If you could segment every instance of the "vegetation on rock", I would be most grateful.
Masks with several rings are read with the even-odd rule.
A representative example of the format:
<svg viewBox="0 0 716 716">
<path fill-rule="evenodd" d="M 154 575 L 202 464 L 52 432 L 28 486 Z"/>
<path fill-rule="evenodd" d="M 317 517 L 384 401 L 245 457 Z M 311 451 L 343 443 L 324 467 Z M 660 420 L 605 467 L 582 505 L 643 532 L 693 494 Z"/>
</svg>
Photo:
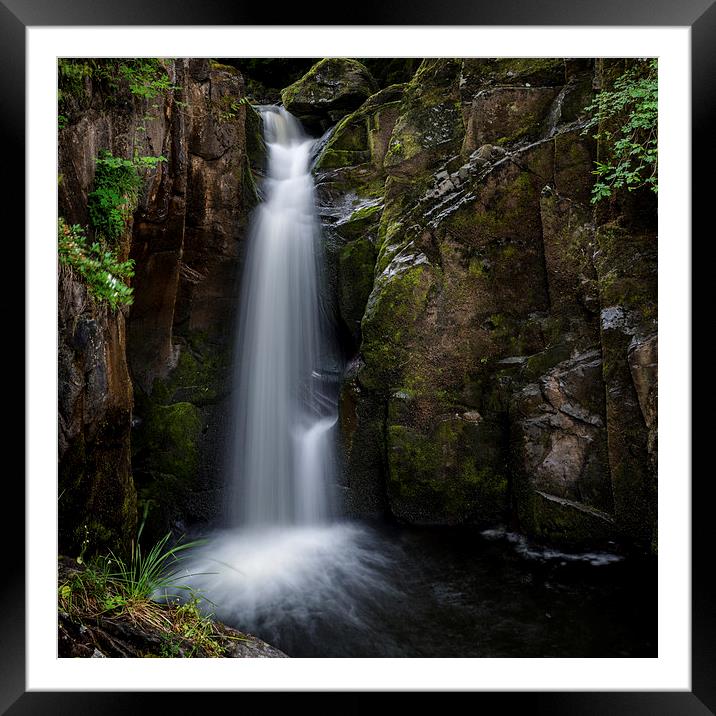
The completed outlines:
<svg viewBox="0 0 716 716">
<path fill-rule="evenodd" d="M 96 167 L 93 191 L 88 196 L 88 207 L 90 223 L 97 233 L 114 243 L 120 238 L 126 229 L 127 223 L 136 209 L 139 189 L 143 181 L 143 172 L 148 169 L 154 169 L 160 163 L 166 161 L 166 157 L 136 156 L 131 160 L 113 156 L 108 150 L 101 150 L 96 160 Z"/>
<path fill-rule="evenodd" d="M 59 58 L 58 63 L 58 103 L 62 107 L 72 95 L 77 98 L 86 94 L 86 80 L 97 82 L 105 89 L 108 97 L 117 94 L 123 83 L 133 95 L 143 99 L 155 99 L 158 95 L 178 88 L 172 82 L 168 73 L 168 61 L 160 58 Z"/>
<path fill-rule="evenodd" d="M 68 225 L 62 217 L 58 222 L 58 248 L 60 263 L 66 266 L 83 278 L 91 295 L 101 301 L 106 301 L 111 308 L 115 309 L 123 305 L 130 305 L 133 301 L 133 289 L 125 282 L 134 275 L 134 260 L 120 261 L 115 250 L 106 248 L 98 241 L 88 244 L 88 240 L 82 227 L 78 225 Z"/>
<path fill-rule="evenodd" d="M 214 622 L 212 615 L 203 615 L 199 609 L 199 596 L 182 585 L 180 577 L 182 573 L 181 564 L 187 550 L 197 546 L 199 542 L 178 542 L 171 547 L 169 533 L 144 553 L 140 548 L 141 526 L 127 560 L 114 553 L 93 557 L 85 563 L 81 554 L 74 563 L 65 559 L 61 565 L 58 593 L 58 606 L 66 634 L 70 625 L 79 625 L 79 631 L 102 627 L 105 637 L 108 624 L 125 631 L 130 628 L 137 632 L 150 635 L 146 642 L 154 646 L 138 656 L 187 657 L 223 657 L 237 636 L 232 636 Z M 167 593 L 175 594 L 183 589 L 189 596 L 182 602 L 176 597 L 168 598 Z"/>
<path fill-rule="evenodd" d="M 597 160 L 594 173 L 598 178 L 593 187 L 592 204 L 609 197 L 614 191 L 625 187 L 629 192 L 646 186 L 654 192 L 658 192 L 658 162 L 657 141 L 658 119 L 658 61 L 654 59 L 638 60 L 614 81 L 612 88 L 601 91 L 586 109 L 591 115 L 584 132 L 598 128 L 594 138 L 602 143 L 605 150 L 603 158 Z"/>
</svg>

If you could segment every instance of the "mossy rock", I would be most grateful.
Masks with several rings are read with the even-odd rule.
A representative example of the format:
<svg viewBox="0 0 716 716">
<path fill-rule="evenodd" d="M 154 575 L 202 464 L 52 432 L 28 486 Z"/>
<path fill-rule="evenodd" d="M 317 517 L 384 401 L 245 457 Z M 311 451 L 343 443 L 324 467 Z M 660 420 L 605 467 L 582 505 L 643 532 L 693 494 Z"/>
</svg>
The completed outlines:
<svg viewBox="0 0 716 716">
<path fill-rule="evenodd" d="M 359 376 L 361 384 L 367 387 L 384 389 L 399 380 L 400 370 L 409 349 L 416 319 L 422 314 L 433 282 L 432 269 L 424 262 L 406 268 L 391 276 L 385 276 L 373 288 L 361 324 L 362 340 L 361 351 L 365 364 Z"/>
<path fill-rule="evenodd" d="M 413 78 L 406 87 L 404 96 L 400 106 L 400 115 L 393 129 L 384 161 L 384 167 L 388 173 L 412 176 L 421 172 L 428 167 L 455 154 L 462 143 L 464 132 L 462 106 L 459 95 L 459 79 L 461 64 L 459 60 L 442 59 L 438 60 L 424 60 Z"/>
<path fill-rule="evenodd" d="M 175 476 L 183 485 L 189 485 L 194 477 L 198 466 L 198 443 L 202 430 L 202 423 L 200 410 L 190 402 L 179 402 L 167 405 L 146 404 L 143 419 L 142 430 L 137 441 L 136 450 L 143 452 L 145 459 L 145 469 L 149 472 Z"/>
<path fill-rule="evenodd" d="M 325 58 L 318 62 L 302 77 L 294 83 L 281 91 L 282 101 L 287 110 L 303 121 L 310 130 L 317 129 L 323 131 L 347 114 L 356 109 L 378 89 L 368 69 L 357 60 L 342 58 Z"/>
<path fill-rule="evenodd" d="M 178 345 L 179 355 L 176 366 L 166 378 L 155 380 L 152 392 L 152 401 L 161 404 L 169 404 L 181 402 L 187 402 L 197 406 L 201 406 L 213 404 L 224 395 L 226 374 L 230 364 L 228 348 L 213 344 L 195 335 L 192 340 Z"/>
<path fill-rule="evenodd" d="M 617 534 L 613 518 L 609 515 L 596 509 L 590 509 L 573 502 L 537 492 L 532 492 L 528 499 L 523 498 L 518 501 L 518 516 L 520 529 L 533 538 L 572 549 L 583 548 L 607 547 Z"/>
<path fill-rule="evenodd" d="M 456 524 L 471 522 L 486 524 L 498 522 L 506 517 L 508 506 L 508 483 L 506 471 L 499 459 L 495 459 L 495 441 L 499 446 L 499 434 L 495 434 L 492 426 L 483 427 L 479 423 L 459 417 L 442 419 L 429 435 L 403 425 L 389 425 L 387 431 L 388 477 L 388 494 L 392 512 L 399 518 L 414 524 Z M 480 449 L 492 445 L 487 451 Z M 479 434 L 486 429 L 486 435 Z"/>
<path fill-rule="evenodd" d="M 346 220 L 336 224 L 335 227 L 336 232 L 346 241 L 353 241 L 359 238 L 366 238 L 377 233 L 377 229 L 383 208 L 381 204 L 371 204 L 361 207 L 352 213 Z"/>
<path fill-rule="evenodd" d="M 559 58 L 467 58 L 462 61 L 461 75 L 462 79 L 461 91 L 463 100 L 470 102 L 477 92 L 490 86 L 516 86 L 547 87 L 563 86 L 566 82 L 565 60 Z"/>
<path fill-rule="evenodd" d="M 370 162 L 379 169 L 382 165 L 392 130 L 398 115 L 399 103 L 403 93 L 403 85 L 395 85 L 380 91 L 366 100 L 359 109 L 347 116 L 338 124 L 317 163 L 316 168 L 320 170 L 357 165 L 366 162 Z"/>
<path fill-rule="evenodd" d="M 360 326 L 367 302 L 373 287 L 374 268 L 376 257 L 376 250 L 370 238 L 361 238 L 345 245 L 339 254 L 339 277 L 338 281 L 339 295 L 339 309 L 342 318 L 358 345 L 360 341 Z"/>
<path fill-rule="evenodd" d="M 263 124 L 261 116 L 250 104 L 245 103 L 245 126 L 246 152 L 250 165 L 251 170 L 255 172 L 262 172 L 265 168 L 267 152 L 263 136 Z"/>
<path fill-rule="evenodd" d="M 356 378 L 360 365 L 355 361 L 342 381 L 339 403 L 339 413 L 341 460 L 343 466 L 341 486 L 344 494 L 343 504 L 346 515 L 364 518 L 387 517 L 389 513 L 385 491 L 384 467 L 385 449 L 385 402 L 380 395 L 363 389 Z"/>
<path fill-rule="evenodd" d="M 422 61 L 422 58 L 358 58 L 370 71 L 378 84 L 382 87 L 386 87 L 398 83 L 404 83 L 409 81 L 414 75 Z"/>
<path fill-rule="evenodd" d="M 480 91 L 473 100 L 466 120 L 467 126 L 465 141 L 462 148 L 463 155 L 468 155 L 478 148 L 486 144 L 502 146 L 516 142 L 537 139 L 544 132 L 551 107 L 560 89 L 553 87 L 496 87 Z"/>
</svg>

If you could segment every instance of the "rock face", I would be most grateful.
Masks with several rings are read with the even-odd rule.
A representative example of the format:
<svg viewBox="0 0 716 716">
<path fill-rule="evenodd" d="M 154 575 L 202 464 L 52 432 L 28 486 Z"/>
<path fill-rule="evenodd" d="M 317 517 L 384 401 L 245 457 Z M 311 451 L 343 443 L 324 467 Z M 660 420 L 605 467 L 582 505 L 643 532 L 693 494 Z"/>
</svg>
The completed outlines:
<svg viewBox="0 0 716 716">
<path fill-rule="evenodd" d="M 535 537 L 570 545 L 598 545 L 615 539 L 656 551 L 657 417 L 656 208 L 653 194 L 620 192 L 595 207 L 590 204 L 593 162 L 609 150 L 585 134 L 582 110 L 598 87 L 608 87 L 625 67 L 618 60 L 449 58 L 423 60 L 411 76 L 402 62 L 392 84 L 379 90 L 365 67 L 355 60 L 323 60 L 282 93 L 283 101 L 315 134 L 333 128 L 316 163 L 317 197 L 326 240 L 327 274 L 335 319 L 349 359 L 339 402 L 344 479 L 338 488 L 349 513 L 421 524 L 510 524 Z M 175 60 L 168 64 L 173 90 L 151 101 L 123 92 L 108 104 L 99 83 L 86 79 L 83 100 L 60 133 L 59 213 L 70 223 L 88 223 L 87 202 L 99 150 L 109 148 L 116 157 L 163 154 L 167 160 L 145 174 L 137 209 L 118 243 L 119 257 L 136 259 L 132 309 L 112 312 L 92 302 L 82 283 L 63 268 L 59 276 L 60 549 L 77 555 L 87 539 L 94 549 L 125 544 L 135 532 L 138 505 L 149 512 L 154 531 L 215 518 L 220 502 L 234 303 L 246 229 L 264 159 L 259 117 L 244 101 L 244 80 L 236 69 L 202 60 Z"/>
<path fill-rule="evenodd" d="M 93 186 L 95 159 L 102 148 L 119 157 L 163 155 L 167 159 L 145 175 L 136 211 L 119 243 L 120 257 L 135 259 L 134 304 L 115 313 L 93 302 L 83 285 L 63 268 L 60 279 L 59 322 L 60 503 L 61 549 L 78 554 L 86 537 L 93 549 L 116 548 L 136 534 L 137 503 L 151 515 L 149 530 L 166 532 L 167 527 L 216 515 L 220 470 L 222 424 L 225 418 L 235 290 L 249 211 L 257 200 L 253 174 L 262 170 L 263 154 L 259 117 L 243 100 L 243 79 L 236 69 L 200 60 L 176 60 L 168 64 L 168 76 L 175 90 L 146 101 L 120 88 L 107 103 L 102 85 L 86 79 L 83 101 L 59 137 L 59 208 L 68 223 L 88 224 L 87 195 Z"/>
<path fill-rule="evenodd" d="M 135 529 L 137 516 L 136 493 L 131 474 L 129 438 L 133 399 L 133 392 L 126 360 L 125 318 L 95 304 L 84 286 L 73 278 L 68 270 L 61 267 L 58 300 L 61 308 L 58 318 L 58 424 L 59 490 L 58 494 L 59 542 L 77 554 L 81 554 L 85 540 L 89 540 L 93 547 L 122 549 Z"/>
<path fill-rule="evenodd" d="M 491 524 L 511 522 L 532 536 L 566 544 L 596 545 L 616 538 L 649 547 L 655 523 L 655 448 L 655 352 L 649 336 L 655 334 L 655 212 L 637 211 L 630 198 L 618 197 L 609 211 L 595 211 L 590 203 L 593 161 L 600 149 L 583 130 L 582 108 L 593 98 L 593 87 L 614 80 L 609 65 L 586 60 L 424 60 L 409 83 L 377 92 L 338 124 L 318 161 L 316 175 L 324 227 L 336 273 L 336 311 L 356 356 L 345 379 L 341 407 L 347 504 L 358 514 L 375 515 L 382 510 L 410 524 Z M 361 465 L 380 466 L 383 478 L 369 478 Z"/>
<path fill-rule="evenodd" d="M 361 105 L 364 101 L 378 89 L 376 84 L 367 68 L 356 60 L 340 58 L 327 58 L 318 62 L 301 78 L 281 92 L 281 99 L 287 110 L 299 118 L 308 129 L 321 133 L 344 116 Z"/>
<path fill-rule="evenodd" d="M 234 69 L 194 59 L 186 64 L 182 99 L 192 111 L 178 114 L 172 126 L 174 134 L 168 138 L 171 159 L 165 179 L 141 211 L 135 226 L 132 253 L 138 268 L 134 282 L 137 298 L 130 314 L 128 353 L 137 393 L 133 437 L 133 467 L 140 496 L 154 511 L 155 523 L 165 530 L 172 525 L 211 521 L 217 515 L 225 476 L 223 471 L 235 306 L 248 216 L 257 199 L 253 173 L 261 171 L 264 162 L 259 116 L 243 101 L 243 77 Z"/>
</svg>

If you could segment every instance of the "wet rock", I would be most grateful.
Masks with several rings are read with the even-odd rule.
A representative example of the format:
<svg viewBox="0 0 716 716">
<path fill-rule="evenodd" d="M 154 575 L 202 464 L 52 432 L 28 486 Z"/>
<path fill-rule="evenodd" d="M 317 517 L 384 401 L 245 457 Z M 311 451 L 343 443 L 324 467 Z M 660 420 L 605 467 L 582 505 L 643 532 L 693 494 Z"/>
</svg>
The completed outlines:
<svg viewBox="0 0 716 716">
<path fill-rule="evenodd" d="M 584 205 L 559 195 L 549 187 L 545 187 L 540 198 L 540 212 L 543 230 L 544 251 L 551 311 L 588 318 L 585 313 L 594 313 L 598 300 L 598 288 L 592 259 L 595 243 L 593 218 L 590 210 Z M 598 340 L 594 326 L 594 341 Z"/>
<path fill-rule="evenodd" d="M 457 153 L 464 133 L 462 111 L 459 95 L 459 83 L 460 61 L 447 59 L 424 60 L 412 80 L 407 84 L 400 108 L 400 115 L 392 132 L 384 162 L 384 168 L 389 174 L 405 177 L 413 176 Z"/>
<path fill-rule="evenodd" d="M 600 337 L 604 359 L 604 377 L 606 392 L 606 410 L 610 466 L 617 521 L 625 537 L 642 546 L 651 544 L 656 520 L 656 491 L 655 474 L 649 459 L 649 433 L 628 359 L 629 348 L 634 343 L 645 341 L 656 329 L 657 291 L 656 235 L 612 223 L 598 225 L 596 235 L 597 250 L 595 257 L 601 312 Z"/>
<path fill-rule="evenodd" d="M 317 171 L 347 166 L 357 165 L 369 162 L 377 169 L 381 169 L 392 131 L 399 114 L 399 106 L 403 93 L 404 85 L 394 85 L 382 90 L 368 98 L 357 110 L 340 121 L 317 161 L 316 167 Z"/>
<path fill-rule="evenodd" d="M 648 433 L 647 442 L 647 449 L 653 479 L 656 484 L 658 465 L 658 336 L 654 334 L 644 339 L 634 339 L 629 347 L 628 354 L 629 367 L 641 410 Z"/>
<path fill-rule="evenodd" d="M 359 377 L 361 361 L 354 361 L 348 368 L 342 382 L 339 404 L 339 418 L 341 430 L 341 458 L 344 480 L 342 495 L 343 505 L 346 515 L 363 518 L 383 518 L 389 513 L 384 484 L 384 466 L 385 440 L 383 428 L 385 420 L 385 406 L 380 396 L 360 384 Z"/>
<path fill-rule="evenodd" d="M 391 403 L 391 411 L 387 433 L 388 477 L 388 495 L 392 513 L 400 519 L 415 524 L 461 524 L 467 522 L 482 524 L 493 524 L 505 518 L 508 506 L 506 474 L 497 468 L 501 461 L 499 427 L 490 422 L 484 423 L 476 412 L 441 418 L 430 432 L 425 433 L 414 428 L 393 422 L 400 417 L 400 409 Z"/>
<path fill-rule="evenodd" d="M 472 101 L 466 124 L 466 131 L 462 149 L 463 155 L 468 155 L 483 144 L 505 144 L 521 140 L 535 139 L 543 133 L 550 108 L 559 90 L 553 87 L 499 87 L 479 92 Z"/>
<path fill-rule="evenodd" d="M 595 349 L 558 364 L 535 383 L 529 384 L 515 395 L 510 413 L 512 424 L 512 446 L 515 463 L 515 492 L 521 528 L 534 537 L 543 538 L 568 544 L 583 541 L 595 543 L 614 535 L 613 509 L 604 412 L 601 352 Z M 560 524 L 559 511 L 562 507 L 566 512 Z"/>
<path fill-rule="evenodd" d="M 310 131 L 317 131 L 320 135 L 332 124 L 359 107 L 367 99 L 378 90 L 374 80 L 366 67 L 356 60 L 341 58 L 326 58 L 317 63 L 302 77 L 293 84 L 281 91 L 282 101 L 287 110 L 298 117 Z"/>
</svg>

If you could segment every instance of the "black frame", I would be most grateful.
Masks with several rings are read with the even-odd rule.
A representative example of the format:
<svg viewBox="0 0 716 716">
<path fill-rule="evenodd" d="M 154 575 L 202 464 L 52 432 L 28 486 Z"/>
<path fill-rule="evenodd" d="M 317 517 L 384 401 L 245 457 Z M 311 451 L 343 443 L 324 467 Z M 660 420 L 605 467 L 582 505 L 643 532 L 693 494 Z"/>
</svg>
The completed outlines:
<svg viewBox="0 0 716 716">
<path fill-rule="evenodd" d="M 703 149 L 692 155 L 692 217 L 705 219 L 713 200 L 711 151 L 716 102 L 716 0 L 540 0 L 497 0 L 481 5 L 470 0 L 454 0 L 448 5 L 430 0 L 364 0 L 352 7 L 350 16 L 336 16 L 335 3 L 315 0 L 306 6 L 289 6 L 281 11 L 281 25 L 383 25 L 664 26 L 691 27 L 692 53 L 692 144 Z M 5 191 L 5 206 L 24 206 L 25 128 L 25 27 L 30 26 L 156 25 L 270 25 L 259 3 L 229 2 L 224 8 L 222 0 L 153 0 L 150 5 L 146 0 L 0 0 L 0 94 L 3 110 L 0 115 L 6 167 L 10 167 L 15 177 Z M 716 591 L 709 577 L 714 544 L 709 527 L 712 519 L 711 470 L 707 468 L 692 485 L 692 692 L 470 692 L 472 708 L 512 708 L 535 714 L 684 715 L 716 714 Z M 25 568 L 23 554 L 7 539 L 0 611 L 0 712 L 12 714 L 105 714 L 181 707 L 179 712 L 197 712 L 209 694 L 181 693 L 167 704 L 168 693 L 96 692 L 25 692 Z M 291 710 L 304 705 L 316 710 L 315 698 L 308 705 L 309 694 L 243 693 L 234 707 Z M 373 693 L 325 693 L 318 704 L 340 712 L 364 710 Z M 7 471 L 3 487 L 7 506 L 24 504 L 24 487 L 13 471 Z M 421 704 L 433 702 L 432 694 L 420 694 Z M 708 235 L 713 235 L 713 221 L 709 216 Z M 17 235 L 24 234 L 24 214 Z M 23 255 L 15 267 L 26 263 Z M 679 475 L 673 479 L 687 479 L 691 476 Z M 379 694 L 383 704 L 388 694 Z M 691 366 L 682 367 L 689 374 Z"/>
</svg>

